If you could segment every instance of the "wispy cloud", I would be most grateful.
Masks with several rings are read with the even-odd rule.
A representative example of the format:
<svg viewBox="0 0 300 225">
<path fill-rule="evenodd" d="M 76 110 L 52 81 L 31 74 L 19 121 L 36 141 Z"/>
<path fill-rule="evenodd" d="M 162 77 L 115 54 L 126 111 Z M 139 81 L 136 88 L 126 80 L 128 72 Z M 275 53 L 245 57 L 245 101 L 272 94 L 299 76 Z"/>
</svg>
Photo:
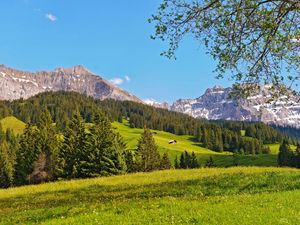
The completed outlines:
<svg viewBox="0 0 300 225">
<path fill-rule="evenodd" d="M 46 18 L 52 22 L 55 22 L 57 19 L 58 18 L 54 15 L 50 13 L 49 13 L 45 15 Z"/>
<path fill-rule="evenodd" d="M 120 85 L 124 83 L 124 80 L 121 78 L 114 78 L 109 81 L 114 85 Z"/>
<path fill-rule="evenodd" d="M 109 80 L 111 84 L 112 83 L 114 85 L 122 85 L 126 80 L 126 82 L 130 82 L 131 80 L 131 78 L 130 77 L 126 75 L 126 76 L 123 77 L 125 78 L 116 77 Z"/>
<path fill-rule="evenodd" d="M 131 78 L 129 76 L 125 76 L 125 80 L 128 82 L 130 82 Z"/>
</svg>

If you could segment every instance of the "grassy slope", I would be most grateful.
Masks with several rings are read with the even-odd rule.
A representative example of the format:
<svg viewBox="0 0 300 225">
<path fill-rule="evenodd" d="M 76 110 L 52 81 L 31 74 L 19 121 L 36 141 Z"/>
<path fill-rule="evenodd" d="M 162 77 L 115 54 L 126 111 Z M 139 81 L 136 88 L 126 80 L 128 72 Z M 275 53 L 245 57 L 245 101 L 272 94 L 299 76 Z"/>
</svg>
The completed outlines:
<svg viewBox="0 0 300 225">
<path fill-rule="evenodd" d="M 0 121 L 0 122 L 2 126 L 3 130 L 5 130 L 9 128 L 13 130 L 15 133 L 16 134 L 21 134 L 25 128 L 25 123 L 12 116 L 8 117 L 7 117 L 1 120 Z"/>
<path fill-rule="evenodd" d="M 189 152 L 193 151 L 197 154 L 202 166 L 210 156 L 212 156 L 217 166 L 225 167 L 235 165 L 243 165 L 247 166 L 251 165 L 260 166 L 277 166 L 277 155 L 275 154 L 268 155 L 246 156 L 239 156 L 233 157 L 231 153 L 226 152 L 222 153 L 217 153 L 208 149 L 201 147 L 198 143 L 194 142 L 192 136 L 178 136 L 165 132 L 159 131 L 155 131 L 154 137 L 157 144 L 161 153 L 168 152 L 169 155 L 173 163 L 175 156 L 186 150 Z M 124 123 L 113 122 L 113 125 L 118 129 L 125 140 L 129 149 L 135 149 L 141 134 L 144 130 L 136 128 L 131 128 L 128 126 L 128 122 L 124 121 Z M 172 140 L 175 139 L 179 142 L 177 144 L 173 145 L 168 144 L 170 139 Z"/>
<path fill-rule="evenodd" d="M 35 223 L 44 224 L 231 224 L 300 224 L 300 171 L 291 169 L 267 168 L 246 168 L 234 167 L 236 168 L 222 169 L 174 170 L 153 172 L 103 178 L 61 182 L 16 188 L 5 190 L 0 190 L 0 224 L 31 224 Z"/>
<path fill-rule="evenodd" d="M 206 160 L 211 156 L 212 156 L 217 166 L 224 167 L 235 165 L 243 165 L 247 166 L 251 165 L 258 166 L 277 166 L 277 160 L 276 151 L 274 151 L 274 154 L 269 155 L 247 156 L 241 156 L 233 157 L 231 153 L 217 153 L 208 149 L 202 147 L 197 143 L 193 141 L 193 137 L 189 136 L 177 136 L 173 134 L 165 132 L 159 131 L 155 131 L 157 134 L 154 135 L 157 144 L 161 153 L 168 152 L 169 156 L 173 162 L 176 156 L 177 155 L 186 150 L 190 152 L 194 151 L 197 155 L 202 165 L 205 164 Z M 135 149 L 140 135 L 143 131 L 142 129 L 130 128 L 127 121 L 124 121 L 124 123 L 120 123 L 114 122 L 113 126 L 117 128 L 125 139 L 128 149 Z M 18 134 L 22 133 L 25 126 L 23 122 L 19 120 L 14 117 L 7 117 L 0 121 L 4 129 L 10 128 L 14 130 Z M 179 142 L 174 145 L 169 145 L 169 140 L 172 140 L 175 139 Z"/>
</svg>

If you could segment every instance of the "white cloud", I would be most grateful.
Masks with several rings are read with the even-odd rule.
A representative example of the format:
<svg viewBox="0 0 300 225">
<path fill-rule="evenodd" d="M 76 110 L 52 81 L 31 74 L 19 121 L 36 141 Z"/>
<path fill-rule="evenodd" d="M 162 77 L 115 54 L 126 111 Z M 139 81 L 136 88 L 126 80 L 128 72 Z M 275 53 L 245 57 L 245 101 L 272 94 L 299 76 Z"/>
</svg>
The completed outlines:
<svg viewBox="0 0 300 225">
<path fill-rule="evenodd" d="M 52 22 L 55 22 L 57 19 L 58 18 L 54 15 L 50 13 L 48 14 L 46 14 L 45 17 Z"/>
<path fill-rule="evenodd" d="M 114 85 L 120 85 L 124 83 L 124 80 L 120 78 L 114 78 L 109 81 Z"/>
<path fill-rule="evenodd" d="M 125 80 L 128 82 L 130 82 L 131 78 L 129 76 L 125 76 Z"/>
</svg>

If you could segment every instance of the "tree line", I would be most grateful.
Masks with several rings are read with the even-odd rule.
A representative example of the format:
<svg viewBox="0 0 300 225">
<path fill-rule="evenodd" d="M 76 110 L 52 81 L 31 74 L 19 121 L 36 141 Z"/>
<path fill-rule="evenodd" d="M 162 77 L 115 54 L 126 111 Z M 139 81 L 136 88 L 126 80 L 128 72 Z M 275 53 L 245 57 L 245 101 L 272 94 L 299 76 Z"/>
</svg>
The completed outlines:
<svg viewBox="0 0 300 225">
<path fill-rule="evenodd" d="M 146 127 L 150 129 L 160 130 L 172 133 L 178 135 L 190 135 L 203 144 L 203 146 L 212 150 L 220 152 L 224 151 L 239 152 L 246 154 L 253 154 L 268 153 L 268 149 L 264 148 L 262 144 L 275 143 L 281 143 L 283 139 L 288 139 L 291 144 L 297 144 L 297 140 L 281 133 L 269 126 L 262 123 L 236 122 L 230 121 L 209 121 L 202 119 L 196 119 L 184 114 L 156 108 L 146 105 L 134 102 L 126 101 L 118 101 L 110 99 L 102 101 L 73 92 L 55 92 L 42 93 L 26 100 L 21 99 L 12 102 L 0 101 L 0 118 L 10 115 L 13 115 L 25 122 L 35 124 L 37 123 L 43 108 L 46 108 L 50 113 L 53 120 L 56 125 L 58 130 L 65 131 L 69 119 L 74 111 L 78 111 L 85 121 L 89 123 L 93 121 L 96 115 L 101 114 L 105 115 L 111 121 L 117 121 L 122 122 L 124 118 L 128 120 L 131 127 L 136 128 L 142 128 Z M 241 130 L 244 130 L 247 136 L 253 139 L 245 138 L 241 135 Z"/>
<path fill-rule="evenodd" d="M 300 145 L 298 144 L 295 151 L 292 150 L 290 145 L 288 141 L 286 140 L 284 140 L 280 146 L 279 150 L 278 159 L 278 165 L 284 167 L 291 167 L 300 168 Z"/>
<path fill-rule="evenodd" d="M 21 136 L 15 136 L 11 130 L 4 131 L 0 128 L 0 187 L 5 188 L 12 186 L 16 186 L 30 184 L 34 184 L 62 179 L 70 179 L 108 176 L 133 172 L 146 172 L 163 169 L 170 169 L 171 165 L 167 152 L 161 157 L 150 130 L 145 129 L 139 141 L 137 149 L 130 151 L 126 149 L 126 144 L 121 136 L 112 126 L 109 120 L 104 116 L 100 114 L 96 115 L 93 120 L 93 124 L 87 124 L 78 111 L 74 112 L 71 118 L 67 123 L 63 132 L 59 131 L 52 119 L 49 111 L 45 109 L 42 112 L 35 125 L 30 123 L 26 125 L 24 132 Z"/>
</svg>

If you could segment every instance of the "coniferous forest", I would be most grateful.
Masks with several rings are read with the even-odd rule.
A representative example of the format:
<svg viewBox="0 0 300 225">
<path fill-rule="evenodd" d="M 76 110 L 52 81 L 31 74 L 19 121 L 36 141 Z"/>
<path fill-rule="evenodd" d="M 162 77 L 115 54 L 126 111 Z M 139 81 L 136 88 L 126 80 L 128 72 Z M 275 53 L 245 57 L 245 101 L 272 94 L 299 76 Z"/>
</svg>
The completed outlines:
<svg viewBox="0 0 300 225">
<path fill-rule="evenodd" d="M 282 143 L 277 163 L 281 166 L 299 167 L 299 144 L 296 152 L 291 151 L 289 145 L 298 143 L 297 139 L 286 135 L 273 128 L 262 123 L 233 122 L 225 121 L 209 121 L 196 119 L 186 115 L 162 109 L 155 108 L 138 103 L 109 100 L 100 101 L 75 93 L 58 92 L 40 94 L 27 100 L 18 100 L 10 102 L 0 101 L 0 119 L 13 115 L 27 124 L 24 132 L 20 135 L 15 135 L 12 130 L 3 130 L 0 126 L 0 187 L 4 188 L 13 186 L 38 183 L 63 179 L 85 178 L 114 175 L 135 172 L 146 172 L 173 168 L 167 153 L 160 155 L 152 133 L 149 129 L 161 130 L 178 135 L 190 135 L 204 147 L 217 152 L 228 151 L 244 155 L 269 154 L 270 150 L 263 144 Z M 135 151 L 127 150 L 126 145 L 121 135 L 112 127 L 111 122 L 116 121 L 122 122 L 126 118 L 132 128 L 144 128 L 144 132 L 141 136 Z M 175 159 L 174 167 L 179 169 L 196 168 L 200 166 L 195 153 L 184 152 Z M 204 166 L 209 167 L 215 167 L 214 161 L 211 157 Z"/>
</svg>

